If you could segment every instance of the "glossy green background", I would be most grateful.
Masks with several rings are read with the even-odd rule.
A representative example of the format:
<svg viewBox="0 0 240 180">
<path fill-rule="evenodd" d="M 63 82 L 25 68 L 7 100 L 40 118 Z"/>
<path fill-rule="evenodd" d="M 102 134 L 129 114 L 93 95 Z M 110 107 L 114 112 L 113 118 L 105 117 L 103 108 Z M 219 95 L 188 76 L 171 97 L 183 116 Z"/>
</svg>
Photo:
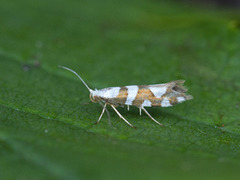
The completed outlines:
<svg viewBox="0 0 240 180">
<path fill-rule="evenodd" d="M 66 1 L 60 0 L 40 1 L 34 0 L 12 1 L 2 0 L 0 4 L 0 163 L 0 179 L 140 179 L 234 179 L 239 176 L 240 161 L 240 79 L 239 75 L 240 61 L 240 18 L 238 10 L 226 10 L 196 6 L 192 4 L 179 4 L 175 2 L 138 0 L 126 1 L 103 0 Z M 149 112 L 167 127 L 160 127 L 145 115 L 139 116 L 138 109 L 133 107 L 129 112 L 124 108 L 118 109 L 137 129 L 130 128 L 110 108 L 112 127 L 109 127 L 106 114 L 99 125 L 94 125 L 101 111 L 101 105 L 89 103 L 89 92 L 74 75 L 56 66 L 63 65 L 78 71 L 91 88 L 99 88 L 137 84 L 156 84 L 184 78 L 190 94 L 194 96 L 194 100 L 169 108 L 148 108 Z"/>
</svg>

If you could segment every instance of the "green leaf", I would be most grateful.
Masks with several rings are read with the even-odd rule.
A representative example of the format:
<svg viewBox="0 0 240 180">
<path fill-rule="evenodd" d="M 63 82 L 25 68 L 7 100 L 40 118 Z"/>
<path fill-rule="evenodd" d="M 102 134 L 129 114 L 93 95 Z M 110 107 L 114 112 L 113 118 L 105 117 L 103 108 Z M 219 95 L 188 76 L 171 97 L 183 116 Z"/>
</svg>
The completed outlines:
<svg viewBox="0 0 240 180">
<path fill-rule="evenodd" d="M 240 160 L 240 79 L 239 75 L 240 63 L 240 49 L 239 12 L 231 10 L 209 9 L 174 2 L 156 1 L 116 1 L 108 0 L 58 1 L 54 0 L 48 1 L 12 1 L 2 0 L 0 4 L 0 151 L 0 179 L 143 179 L 235 179 L 239 176 Z M 106 114 L 98 125 L 94 124 L 100 115 L 102 108 L 99 104 L 90 103 L 88 89 L 72 74 L 57 67 L 62 64 L 78 72 L 92 89 L 137 84 L 156 84 L 184 78 L 190 93 L 195 99 L 169 108 L 148 108 L 149 113 L 166 127 L 160 127 L 145 114 L 140 116 L 137 108 L 131 106 L 129 111 L 125 108 L 118 108 L 122 115 L 138 128 L 132 129 L 109 108 L 112 126 L 110 126 Z"/>
</svg>

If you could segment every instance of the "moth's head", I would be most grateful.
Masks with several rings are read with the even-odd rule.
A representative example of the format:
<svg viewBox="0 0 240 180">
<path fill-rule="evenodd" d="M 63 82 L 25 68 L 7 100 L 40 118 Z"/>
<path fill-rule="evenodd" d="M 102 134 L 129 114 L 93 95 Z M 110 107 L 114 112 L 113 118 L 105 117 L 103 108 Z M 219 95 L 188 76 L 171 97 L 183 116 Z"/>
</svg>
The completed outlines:
<svg viewBox="0 0 240 180">
<path fill-rule="evenodd" d="M 93 90 L 90 89 L 90 100 L 93 102 L 98 102 L 99 100 L 98 96 L 95 95 Z"/>
</svg>

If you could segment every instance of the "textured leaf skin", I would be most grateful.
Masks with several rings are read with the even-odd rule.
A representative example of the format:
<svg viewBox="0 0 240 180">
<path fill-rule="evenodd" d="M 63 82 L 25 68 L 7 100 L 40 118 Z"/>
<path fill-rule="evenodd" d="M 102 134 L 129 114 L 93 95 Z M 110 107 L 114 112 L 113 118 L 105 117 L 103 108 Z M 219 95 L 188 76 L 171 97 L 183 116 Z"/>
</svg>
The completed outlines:
<svg viewBox="0 0 240 180">
<path fill-rule="evenodd" d="M 33 0 L 13 1 L 1 0 L 0 5 L 0 169 L 0 179 L 131 179 L 235 179 L 239 176 L 240 160 L 240 78 L 239 74 L 240 64 L 240 50 L 239 12 L 233 10 L 207 9 L 198 8 L 194 5 L 160 1 L 114 1 L 110 0 L 74 1 L 41 1 Z M 167 82 L 178 79 L 186 79 L 185 83 L 194 99 L 170 108 L 148 108 L 149 112 L 166 127 L 160 127 L 145 115 L 139 116 L 138 108 L 131 108 L 129 112 L 124 108 L 118 108 L 122 115 L 138 128 L 130 128 L 110 109 L 112 127 L 109 127 L 106 114 L 98 125 L 94 125 L 101 111 L 101 105 L 89 103 L 89 92 L 73 74 L 57 68 L 59 64 L 76 70 L 93 89 L 134 84 L 154 84 Z"/>
</svg>

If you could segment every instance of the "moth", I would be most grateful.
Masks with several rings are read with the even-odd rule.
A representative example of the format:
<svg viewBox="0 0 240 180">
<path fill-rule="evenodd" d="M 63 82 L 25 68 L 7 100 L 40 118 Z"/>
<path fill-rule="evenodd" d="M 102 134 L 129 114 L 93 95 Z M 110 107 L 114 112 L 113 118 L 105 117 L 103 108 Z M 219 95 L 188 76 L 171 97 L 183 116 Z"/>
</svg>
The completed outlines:
<svg viewBox="0 0 240 180">
<path fill-rule="evenodd" d="M 109 117 L 109 113 L 107 109 L 107 105 L 111 106 L 113 110 L 117 113 L 119 117 L 125 121 L 128 125 L 135 128 L 132 124 L 123 117 L 115 107 L 127 105 L 128 111 L 130 106 L 134 106 L 138 108 L 141 116 L 142 109 L 154 122 L 161 126 L 164 126 L 153 118 L 144 107 L 151 107 L 155 106 L 164 107 L 169 107 L 193 98 L 191 95 L 186 95 L 187 88 L 183 86 L 185 80 L 180 80 L 172 81 L 167 83 L 150 85 L 132 85 L 120 87 L 110 87 L 98 90 L 99 89 L 91 90 L 82 78 L 73 70 L 63 66 L 59 66 L 59 67 L 67 70 L 75 74 L 82 82 L 90 92 L 90 100 L 93 102 L 99 102 L 103 107 L 101 114 L 96 123 L 99 123 L 105 111 L 106 111 Z"/>
</svg>

